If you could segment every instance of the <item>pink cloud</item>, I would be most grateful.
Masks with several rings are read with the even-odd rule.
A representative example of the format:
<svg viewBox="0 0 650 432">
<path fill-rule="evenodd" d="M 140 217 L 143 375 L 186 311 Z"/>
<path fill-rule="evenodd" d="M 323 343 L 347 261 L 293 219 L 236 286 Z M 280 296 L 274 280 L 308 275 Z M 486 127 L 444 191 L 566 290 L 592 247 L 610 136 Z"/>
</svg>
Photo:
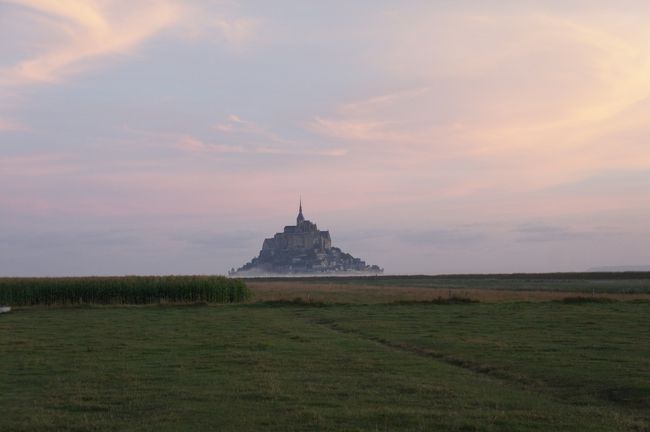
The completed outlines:
<svg viewBox="0 0 650 432">
<path fill-rule="evenodd" d="M 13 120 L 0 118 L 0 132 L 23 131 L 27 130 L 26 126 L 20 122 Z"/>
<path fill-rule="evenodd" d="M 251 121 L 242 119 L 240 116 L 232 114 L 227 117 L 227 123 L 219 123 L 215 125 L 215 129 L 222 133 L 245 134 L 259 137 L 274 143 L 283 143 L 281 144 L 293 143 L 292 141 L 285 139 L 265 128 Z"/>
<path fill-rule="evenodd" d="M 296 155 L 305 155 L 339 157 L 346 155 L 349 150 L 339 147 L 322 149 L 312 148 L 302 142 L 285 138 L 274 132 L 257 124 L 252 121 L 243 119 L 237 115 L 232 114 L 227 117 L 227 122 L 216 124 L 214 128 L 219 132 L 225 135 L 239 135 L 247 139 L 261 140 L 269 144 L 251 146 L 243 152 L 259 154 Z"/>
<path fill-rule="evenodd" d="M 436 193 L 477 196 L 495 191 L 520 194 L 580 180 L 608 170 L 650 170 L 650 154 L 642 143 L 648 141 L 647 114 L 650 104 L 650 47 L 642 42 L 650 35 L 650 31 L 625 17 L 617 17 L 630 26 L 613 26 L 606 20 L 586 14 L 578 17 L 531 14 L 470 16 L 458 13 L 441 14 L 437 11 L 417 8 L 413 17 L 407 13 L 388 14 L 377 32 L 387 48 L 377 57 L 376 66 L 399 82 L 418 82 L 412 89 L 378 92 L 356 100 L 343 101 L 328 112 L 314 117 L 307 125 L 311 130 L 349 148 L 364 147 L 364 157 L 391 162 L 394 166 L 406 169 Z M 452 175 L 462 169 L 463 178 Z"/>
<path fill-rule="evenodd" d="M 56 82 L 84 61 L 98 57 L 129 52 L 150 37 L 179 19 L 180 8 L 170 1 L 147 1 L 136 4 L 123 5 L 119 2 L 23 0 L 13 0 L 13 2 L 23 6 L 37 14 L 45 14 L 52 19 L 46 22 L 63 37 L 46 42 L 48 46 L 47 50 L 17 64 L 0 70 L 0 85 L 11 86 L 42 82 Z"/>
<path fill-rule="evenodd" d="M 219 18 L 214 21 L 215 25 L 224 40 L 229 46 L 234 47 L 241 48 L 247 45 L 252 41 L 255 40 L 259 30 L 261 20 L 257 18 L 243 17 L 242 18 L 228 19 Z"/>
<path fill-rule="evenodd" d="M 62 154 L 52 154 L 45 153 L 23 156 L 0 156 L 0 178 L 17 177 L 44 177 L 54 175 L 79 171 L 78 159 L 70 155 Z"/>
<path fill-rule="evenodd" d="M 226 46 L 241 47 L 257 35 L 260 20 L 248 17 L 230 17 L 225 12 L 207 13 L 179 0 L 143 0 L 135 2 L 88 0 L 84 1 L 64 0 L 12 0 L 8 2 L 23 6 L 30 14 L 31 21 L 25 24 L 43 26 L 51 29 L 49 38 L 40 43 L 46 49 L 14 65 L 0 69 L 0 86 L 16 86 L 47 82 L 56 82 L 88 65 L 94 59 L 131 53 L 146 41 L 166 29 L 175 27 L 182 30 L 181 34 L 194 33 L 203 38 L 211 37 L 211 31 L 203 31 L 214 27 Z"/>
<path fill-rule="evenodd" d="M 214 144 L 206 143 L 200 140 L 190 136 L 183 137 L 175 144 L 175 148 L 190 153 L 220 153 L 224 154 L 229 153 L 244 153 L 245 151 L 242 147 L 238 146 L 225 145 L 221 144 Z"/>
<path fill-rule="evenodd" d="M 345 140 L 356 141 L 402 141 L 410 139 L 410 136 L 391 130 L 391 123 L 387 121 L 334 120 L 317 117 L 310 124 L 311 129 L 318 133 L 328 136 Z"/>
</svg>

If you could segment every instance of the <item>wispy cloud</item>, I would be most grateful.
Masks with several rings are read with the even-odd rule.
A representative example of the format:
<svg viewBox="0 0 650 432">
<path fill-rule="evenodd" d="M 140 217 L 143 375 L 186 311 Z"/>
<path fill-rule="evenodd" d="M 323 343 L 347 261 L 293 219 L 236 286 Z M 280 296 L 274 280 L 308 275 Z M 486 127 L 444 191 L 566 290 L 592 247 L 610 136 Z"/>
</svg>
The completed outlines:
<svg viewBox="0 0 650 432">
<path fill-rule="evenodd" d="M 387 93 L 360 100 L 344 103 L 338 107 L 334 117 L 326 117 L 316 116 L 308 125 L 310 129 L 323 135 L 348 141 L 366 141 L 410 145 L 430 139 L 433 131 L 429 126 L 424 131 L 418 121 L 421 117 L 417 104 L 436 96 L 429 87 L 424 87 Z M 409 107 L 404 112 L 404 106 Z"/>
<path fill-rule="evenodd" d="M 617 233 L 608 228 L 595 228 L 591 229 L 585 228 L 579 229 L 575 229 L 571 227 L 554 225 L 540 224 L 529 224 L 518 227 L 513 231 L 518 234 L 517 242 L 561 242 L 579 240 L 590 240 L 601 239 L 607 236 L 611 236 Z"/>
<path fill-rule="evenodd" d="M 196 231 L 173 235 L 171 239 L 182 241 L 192 246 L 211 250 L 224 249 L 249 249 L 261 245 L 262 240 L 267 233 L 256 231 L 238 231 L 224 232 L 202 231 Z"/>
<path fill-rule="evenodd" d="M 246 153 L 245 149 L 239 146 L 235 146 L 219 144 L 206 143 L 192 136 L 186 136 L 179 139 L 177 143 L 175 143 L 174 147 L 179 150 L 190 153 L 213 153 L 217 154 L 240 153 Z"/>
<path fill-rule="evenodd" d="M 258 18 L 244 17 L 229 20 L 221 18 L 216 19 L 214 22 L 216 27 L 219 31 L 224 41 L 229 45 L 240 49 L 256 39 L 262 21 Z"/>
<path fill-rule="evenodd" d="M 285 139 L 281 137 L 277 134 L 259 125 L 252 121 L 243 119 L 239 116 L 234 114 L 229 114 L 225 122 L 220 122 L 215 125 L 215 129 L 221 133 L 230 134 L 242 134 L 257 137 L 273 143 L 286 144 L 296 144 L 296 142 L 291 140 Z"/>
<path fill-rule="evenodd" d="M 219 122 L 213 128 L 226 139 L 233 140 L 237 140 L 246 143 L 239 147 L 245 153 L 266 154 L 289 155 L 304 155 L 337 157 L 346 155 L 348 152 L 346 148 L 340 146 L 332 147 L 313 146 L 308 143 L 298 140 L 288 139 L 252 121 L 244 119 L 238 115 L 230 114 L 227 118 L 225 122 Z"/>
<path fill-rule="evenodd" d="M 305 148 L 292 149 L 269 145 L 258 145 L 250 146 L 219 144 L 204 141 L 192 136 L 183 136 L 176 141 L 172 146 L 176 149 L 189 154 L 220 154 L 224 155 L 229 154 L 235 155 L 239 154 L 244 155 L 268 155 L 291 156 L 316 156 L 335 157 L 346 156 L 347 150 L 338 148 L 318 150 L 319 149 L 303 149 Z"/>
<path fill-rule="evenodd" d="M 133 230 L 114 229 L 112 230 L 95 230 L 77 231 L 73 230 L 47 231 L 35 232 L 28 234 L 23 233 L 19 234 L 8 234 L 0 236 L 0 244 L 14 248 L 36 248 L 49 250 L 52 249 L 75 247 L 82 247 L 90 245 L 105 246 L 122 246 L 136 242 L 138 238 L 136 234 Z"/>
<path fill-rule="evenodd" d="M 434 247 L 439 246 L 450 247 L 448 246 L 460 247 L 480 242 L 486 239 L 486 234 L 465 228 L 463 229 L 459 228 L 457 229 L 447 229 L 425 230 L 417 231 L 411 230 L 397 233 L 397 238 L 402 242 L 414 245 L 425 245 Z"/>
<path fill-rule="evenodd" d="M 78 159 L 74 158 L 72 155 L 47 153 L 18 156 L 4 156 L 0 155 L 0 172 L 4 178 L 13 177 L 39 177 L 72 172 L 79 171 L 80 168 Z"/>
<path fill-rule="evenodd" d="M 45 22 L 62 36 L 51 42 L 44 52 L 37 54 L 10 67 L 0 70 L 0 85 L 12 86 L 43 82 L 55 82 L 81 67 L 81 63 L 98 57 L 128 53 L 148 38 L 177 21 L 181 13 L 181 8 L 175 3 L 164 0 L 155 0 L 133 3 L 66 0 L 62 1 L 34 0 L 11 0 L 11 2 L 24 7 L 38 18 L 43 14 L 48 18 Z"/>
<path fill-rule="evenodd" d="M 530 13 L 518 14 L 493 12 L 475 16 L 455 12 L 445 13 L 417 8 L 417 14 L 388 14 L 378 34 L 387 47 L 379 57 L 378 66 L 401 82 L 420 83 L 411 89 L 400 89 L 341 103 L 330 112 L 315 116 L 308 126 L 318 134 L 352 146 L 362 146 L 394 158 L 393 163 L 416 170 L 446 170 L 450 163 L 468 172 L 449 188 L 456 189 L 466 184 L 481 184 L 475 191 L 492 190 L 524 192 L 575 181 L 609 169 L 644 169 L 650 167 L 650 153 L 637 144 L 650 138 L 646 117 L 650 102 L 650 48 L 643 41 L 650 37 L 650 32 L 631 22 L 629 27 L 612 25 L 601 17 L 585 14 L 578 16 Z M 619 16 L 620 22 L 627 22 L 629 17 Z"/>
<path fill-rule="evenodd" d="M 0 118 L 0 132 L 25 131 L 27 128 L 25 125 L 20 122 L 13 120 Z"/>
<path fill-rule="evenodd" d="M 39 83 L 55 83 L 86 68 L 95 60 L 111 56 L 120 56 L 131 53 L 148 40 L 167 29 L 177 28 L 176 36 L 190 36 L 194 38 L 217 38 L 226 46 L 240 49 L 256 38 L 261 24 L 261 19 L 244 16 L 232 16 L 223 8 L 216 10 L 197 7 L 191 3 L 177 0 L 142 0 L 135 2 L 125 2 L 117 0 L 7 0 L 11 4 L 21 7 L 26 14 L 25 25 L 38 26 L 48 39 L 39 41 L 41 50 L 14 64 L 0 69 L 0 86 L 10 87 Z"/>
<path fill-rule="evenodd" d="M 312 130 L 327 136 L 344 140 L 354 141 L 397 142 L 407 143 L 408 141 L 412 141 L 413 136 L 406 134 L 397 132 L 390 127 L 396 122 L 384 121 L 340 120 L 335 120 L 316 117 L 310 124 Z"/>
</svg>

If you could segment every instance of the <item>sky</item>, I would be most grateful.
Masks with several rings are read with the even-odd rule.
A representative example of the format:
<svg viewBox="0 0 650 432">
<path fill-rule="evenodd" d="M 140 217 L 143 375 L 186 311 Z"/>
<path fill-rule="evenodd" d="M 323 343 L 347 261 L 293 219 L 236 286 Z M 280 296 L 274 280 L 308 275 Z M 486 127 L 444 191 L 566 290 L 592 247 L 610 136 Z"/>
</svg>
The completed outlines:
<svg viewBox="0 0 650 432">
<path fill-rule="evenodd" d="M 263 240 L 295 221 L 300 195 L 306 217 L 331 232 L 333 244 L 394 274 L 581 271 L 598 266 L 650 266 L 650 5 L 647 1 L 553 0 L 326 1 L 76 0 L 0 0 L 0 276 L 118 275 L 125 274 L 222 274 L 258 255 Z"/>
</svg>

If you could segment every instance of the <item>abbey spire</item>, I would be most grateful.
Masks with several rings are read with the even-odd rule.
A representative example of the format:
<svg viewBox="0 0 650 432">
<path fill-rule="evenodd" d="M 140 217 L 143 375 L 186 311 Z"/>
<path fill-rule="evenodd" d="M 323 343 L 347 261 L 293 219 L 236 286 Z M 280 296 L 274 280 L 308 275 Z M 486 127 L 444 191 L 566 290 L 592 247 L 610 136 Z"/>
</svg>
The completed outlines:
<svg viewBox="0 0 650 432">
<path fill-rule="evenodd" d="M 305 221 L 302 210 L 302 201 L 300 197 L 299 209 L 299 213 L 297 217 L 297 225 L 299 225 L 303 222 Z"/>
</svg>

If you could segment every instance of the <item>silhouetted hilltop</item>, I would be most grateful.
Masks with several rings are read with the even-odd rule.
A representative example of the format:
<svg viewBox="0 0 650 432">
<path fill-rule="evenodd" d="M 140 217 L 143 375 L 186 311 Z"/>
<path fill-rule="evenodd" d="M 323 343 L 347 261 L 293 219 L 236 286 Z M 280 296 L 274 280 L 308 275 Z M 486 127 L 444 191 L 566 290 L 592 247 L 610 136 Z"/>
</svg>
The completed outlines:
<svg viewBox="0 0 650 432">
<path fill-rule="evenodd" d="M 347 253 L 336 247 L 332 247 L 329 231 L 320 231 L 316 224 L 305 219 L 302 212 L 302 206 L 300 202 L 296 225 L 285 226 L 283 232 L 277 233 L 271 238 L 265 239 L 259 255 L 248 263 L 236 270 L 232 269 L 228 274 L 241 277 L 252 276 L 304 274 L 366 274 L 370 275 L 383 273 L 383 269 L 375 265 L 367 265 L 366 262 Z"/>
</svg>

